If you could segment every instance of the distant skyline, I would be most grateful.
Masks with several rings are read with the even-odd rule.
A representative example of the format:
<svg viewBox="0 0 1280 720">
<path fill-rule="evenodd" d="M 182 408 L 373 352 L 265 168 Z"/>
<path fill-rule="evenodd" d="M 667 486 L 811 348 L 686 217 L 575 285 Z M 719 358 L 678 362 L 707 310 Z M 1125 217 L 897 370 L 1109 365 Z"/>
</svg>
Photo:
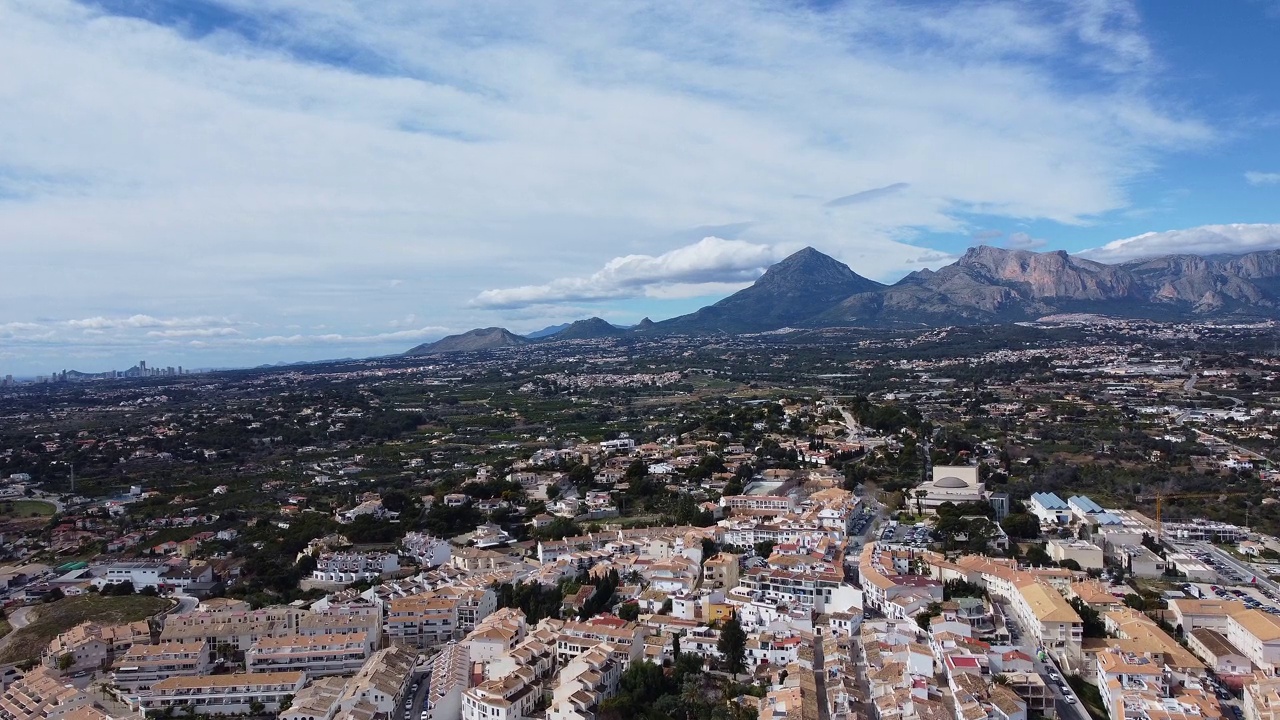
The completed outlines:
<svg viewBox="0 0 1280 720">
<path fill-rule="evenodd" d="M 521 333 L 595 315 L 620 325 L 686 313 L 749 284 L 769 264 L 809 244 L 879 282 L 947 264 L 972 245 L 1071 251 L 1108 263 L 1168 252 L 1239 252 L 1280 247 L 1280 46 L 1280 4 L 1261 0 L 1220 3 L 1083 0 L 952 3 L 888 2 L 647 3 L 617 0 L 553 4 L 327 0 L 0 0 L 0 192 L 0 377 L 129 368 L 142 356 L 170 366 L 224 367 L 387 354 L 469 328 L 500 325 Z"/>
</svg>

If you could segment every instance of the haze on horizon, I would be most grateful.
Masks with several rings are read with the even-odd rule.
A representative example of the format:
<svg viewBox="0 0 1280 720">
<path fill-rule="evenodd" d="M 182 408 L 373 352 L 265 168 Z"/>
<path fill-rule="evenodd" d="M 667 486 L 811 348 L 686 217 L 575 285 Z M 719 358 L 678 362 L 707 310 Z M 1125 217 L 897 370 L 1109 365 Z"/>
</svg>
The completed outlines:
<svg viewBox="0 0 1280 720">
<path fill-rule="evenodd" d="M 137 363 L 205 367 L 386 354 L 468 328 L 499 325 L 521 332 L 594 315 L 621 325 L 682 314 L 738 290 L 793 250 L 813 245 L 871 279 L 890 282 L 913 270 L 947 264 L 972 244 L 1077 252 L 1108 262 L 1172 252 L 1239 252 L 1280 247 L 1280 99 L 1271 72 L 1280 64 L 1280 14 L 1272 3 L 1180 4 L 1146 1 L 981 2 L 929 5 L 904 2 L 640 3 L 609 0 L 555 5 L 333 0 L 0 0 L 0 157 L 0 241 L 6 269 L 0 291 L 0 376 L 123 369 Z"/>
</svg>

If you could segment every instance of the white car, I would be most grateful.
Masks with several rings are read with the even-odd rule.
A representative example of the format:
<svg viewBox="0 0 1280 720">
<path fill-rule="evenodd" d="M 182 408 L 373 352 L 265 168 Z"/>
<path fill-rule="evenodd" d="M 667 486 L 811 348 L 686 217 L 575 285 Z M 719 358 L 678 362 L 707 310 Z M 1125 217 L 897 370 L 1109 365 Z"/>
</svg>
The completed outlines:
<svg viewBox="0 0 1280 720">
<path fill-rule="evenodd" d="M 1064 694 L 1064 701 L 1070 704 L 1075 704 L 1076 700 L 1073 695 L 1068 694 Z"/>
</svg>

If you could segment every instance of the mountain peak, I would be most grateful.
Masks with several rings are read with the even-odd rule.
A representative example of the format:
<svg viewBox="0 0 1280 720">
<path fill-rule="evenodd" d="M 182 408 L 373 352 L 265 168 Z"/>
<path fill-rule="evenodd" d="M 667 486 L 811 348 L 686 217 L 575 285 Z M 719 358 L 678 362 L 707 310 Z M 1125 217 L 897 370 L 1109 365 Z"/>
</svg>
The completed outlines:
<svg viewBox="0 0 1280 720">
<path fill-rule="evenodd" d="M 680 332 L 754 332 L 804 324 L 835 303 L 856 294 L 877 291 L 885 286 L 855 274 L 848 266 L 810 247 L 806 247 L 772 266 L 752 285 L 710 306 L 691 314 L 659 323 L 657 327 L 667 331 Z"/>
<path fill-rule="evenodd" d="M 587 319 L 573 322 L 565 329 L 546 338 L 551 341 L 579 339 L 594 339 L 621 336 L 625 331 L 598 317 L 592 317 Z"/>
<path fill-rule="evenodd" d="M 765 287 L 828 287 L 870 282 L 855 273 L 845 264 L 811 247 L 805 247 L 770 267 L 766 271 L 756 282 L 754 286 Z"/>
<path fill-rule="evenodd" d="M 457 335 L 449 336 L 432 343 L 426 343 L 413 348 L 404 354 L 412 356 L 437 354 L 448 352 L 460 352 L 489 350 L 530 344 L 530 340 L 516 335 L 501 327 L 476 328 Z"/>
</svg>

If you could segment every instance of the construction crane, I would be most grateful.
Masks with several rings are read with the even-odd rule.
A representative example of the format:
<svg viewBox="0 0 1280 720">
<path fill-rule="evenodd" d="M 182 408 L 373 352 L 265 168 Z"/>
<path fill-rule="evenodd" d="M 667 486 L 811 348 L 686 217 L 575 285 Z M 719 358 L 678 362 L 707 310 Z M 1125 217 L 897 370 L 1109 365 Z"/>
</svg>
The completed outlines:
<svg viewBox="0 0 1280 720">
<path fill-rule="evenodd" d="M 1139 501 L 1154 499 L 1156 504 L 1156 512 L 1155 517 L 1157 528 L 1156 543 L 1161 544 L 1163 539 L 1162 506 L 1165 498 L 1189 499 L 1213 498 L 1221 504 L 1231 495 L 1240 495 L 1245 493 L 1170 493 L 1156 492 L 1153 496 L 1139 497 Z"/>
</svg>

